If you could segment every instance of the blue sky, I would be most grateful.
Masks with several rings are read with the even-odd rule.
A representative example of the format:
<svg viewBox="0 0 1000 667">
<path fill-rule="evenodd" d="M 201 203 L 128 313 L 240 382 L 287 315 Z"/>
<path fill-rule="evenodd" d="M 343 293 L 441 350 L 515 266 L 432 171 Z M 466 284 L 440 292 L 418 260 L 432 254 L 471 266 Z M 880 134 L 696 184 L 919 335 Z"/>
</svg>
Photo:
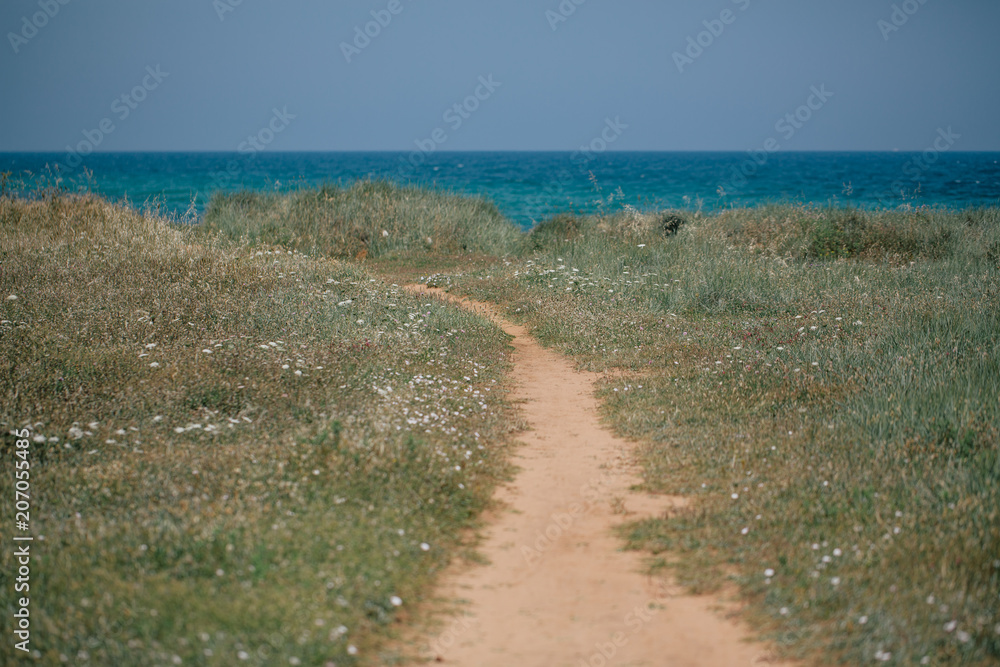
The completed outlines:
<svg viewBox="0 0 1000 667">
<path fill-rule="evenodd" d="M 290 0 L 154 0 L 130 3 L 104 0 L 5 0 L 0 9 L 0 150 L 61 150 L 89 137 L 99 150 L 236 150 L 251 135 L 269 140 L 269 150 L 413 150 L 415 142 L 442 139 L 442 150 L 573 150 L 600 134 L 610 121 L 624 127 L 610 147 L 616 150 L 743 150 L 761 147 L 772 136 L 792 150 L 923 150 L 947 127 L 961 137 L 959 150 L 1000 150 L 1000 75 L 1000 3 L 990 0 L 841 0 L 837 3 L 794 0 L 716 0 L 684 3 L 647 0 L 434 0 Z"/>
</svg>

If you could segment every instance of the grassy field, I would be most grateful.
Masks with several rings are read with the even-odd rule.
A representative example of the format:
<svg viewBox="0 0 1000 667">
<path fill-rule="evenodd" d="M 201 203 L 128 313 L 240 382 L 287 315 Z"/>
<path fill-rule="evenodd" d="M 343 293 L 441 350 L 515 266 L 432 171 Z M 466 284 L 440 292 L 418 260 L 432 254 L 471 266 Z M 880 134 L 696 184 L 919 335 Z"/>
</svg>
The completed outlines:
<svg viewBox="0 0 1000 667">
<path fill-rule="evenodd" d="M 619 433 L 639 442 L 647 489 L 692 497 L 690 510 L 630 526 L 625 535 L 633 547 L 649 551 L 653 570 L 669 566 L 693 590 L 714 590 L 727 580 L 739 587 L 749 621 L 790 654 L 829 664 L 994 664 L 1000 658 L 1000 212 L 995 209 L 957 214 L 923 210 L 872 213 L 804 207 L 731 210 L 716 215 L 623 213 L 597 218 L 561 216 L 540 224 L 502 266 L 433 276 L 434 283 L 502 305 L 509 317 L 527 323 L 538 338 L 605 376 L 600 393 L 607 422 Z"/>
<path fill-rule="evenodd" d="M 503 398 L 506 340 L 500 331 L 470 315 L 408 297 L 392 284 L 417 279 L 495 303 L 546 343 L 605 376 L 600 390 L 605 420 L 615 431 L 636 441 L 648 489 L 691 497 L 688 510 L 628 526 L 624 538 L 649 554 L 652 571 L 668 569 L 693 590 L 713 590 L 730 581 L 747 603 L 744 618 L 788 654 L 827 664 L 996 664 L 1000 655 L 1000 209 L 949 213 L 922 208 L 874 212 L 793 206 L 726 211 L 718 214 L 621 212 L 597 217 L 557 216 L 523 235 L 484 201 L 366 182 L 294 193 L 217 195 L 199 228 L 186 230 L 90 198 L 0 199 L 0 304 L 4 430 L 32 424 L 33 526 L 46 539 L 38 544 L 36 644 L 47 660 L 203 664 L 378 664 L 391 658 L 381 648 L 455 550 L 502 474 L 514 416 Z M 11 496 L 11 476 L 3 477 L 0 493 Z"/>
<path fill-rule="evenodd" d="M 512 420 L 503 387 L 508 339 L 498 328 L 461 311 L 413 298 L 355 265 L 254 241 L 245 243 L 188 229 L 89 197 L 51 196 L 35 202 L 0 197 L 0 418 L 5 472 L 0 482 L 5 505 L 14 498 L 15 429 L 30 429 L 30 533 L 35 535 L 30 584 L 31 643 L 40 664 L 149 665 L 184 664 L 319 665 L 385 664 L 384 641 L 428 593 L 428 584 L 456 552 L 505 468 Z M 11 542 L 0 557 L 0 610 L 10 619 L 15 609 Z M 0 645 L 0 663 L 12 664 L 18 656 L 10 636 Z"/>
</svg>

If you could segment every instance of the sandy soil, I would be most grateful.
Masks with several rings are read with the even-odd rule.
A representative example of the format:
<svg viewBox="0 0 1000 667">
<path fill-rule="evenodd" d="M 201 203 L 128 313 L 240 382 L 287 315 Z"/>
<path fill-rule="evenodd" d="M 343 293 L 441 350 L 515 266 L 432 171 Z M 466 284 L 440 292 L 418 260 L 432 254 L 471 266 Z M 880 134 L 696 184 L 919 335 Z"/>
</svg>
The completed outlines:
<svg viewBox="0 0 1000 667">
<path fill-rule="evenodd" d="M 775 664 L 765 647 L 746 642 L 746 632 L 721 612 L 725 607 L 716 599 L 685 595 L 668 581 L 642 575 L 641 553 L 624 552 L 612 529 L 619 523 L 662 513 L 685 504 L 684 498 L 646 495 L 629 490 L 640 481 L 629 443 L 615 437 L 598 423 L 598 403 L 593 394 L 596 374 L 579 372 L 564 358 L 539 346 L 521 327 L 501 319 L 490 307 L 419 286 L 409 289 L 448 298 L 489 316 L 513 336 L 515 399 L 523 400 L 523 415 L 531 428 L 519 438 L 524 444 L 513 462 L 521 468 L 514 481 L 496 492 L 499 509 L 487 518 L 488 527 L 478 550 L 489 564 L 456 563 L 444 577 L 438 595 L 455 601 L 455 616 L 443 619 L 443 628 L 421 642 L 422 655 L 441 663 L 468 667 L 647 666 L 736 666 Z"/>
</svg>

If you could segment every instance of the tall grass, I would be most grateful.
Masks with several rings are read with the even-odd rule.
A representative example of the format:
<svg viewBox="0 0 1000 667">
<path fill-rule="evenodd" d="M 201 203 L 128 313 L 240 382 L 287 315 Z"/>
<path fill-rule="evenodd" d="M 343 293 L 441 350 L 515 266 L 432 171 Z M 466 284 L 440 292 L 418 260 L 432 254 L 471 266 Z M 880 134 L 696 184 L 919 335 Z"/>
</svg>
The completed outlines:
<svg viewBox="0 0 1000 667">
<path fill-rule="evenodd" d="M 633 546 L 650 552 L 652 567 L 671 567 L 692 589 L 712 589 L 729 576 L 749 603 L 745 615 L 789 653 L 828 663 L 980 664 L 1000 661 L 1000 267 L 1000 212 L 994 208 L 956 213 L 927 209 L 868 212 L 808 207 L 778 206 L 705 215 L 683 213 L 645 214 L 629 211 L 599 218 L 563 216 L 540 225 L 521 244 L 520 258 L 505 266 L 436 277 L 456 290 L 501 303 L 508 314 L 529 324 L 535 335 L 595 370 L 609 371 L 600 391 L 606 419 L 620 434 L 639 440 L 649 489 L 693 497 L 689 510 L 635 524 L 625 533 Z"/>
<path fill-rule="evenodd" d="M 624 532 L 632 547 L 648 551 L 652 570 L 669 567 L 693 590 L 711 590 L 729 577 L 747 602 L 745 616 L 788 653 L 827 663 L 992 664 L 1000 660 L 1000 210 L 905 209 L 875 212 L 784 205 L 704 214 L 674 211 L 552 218 L 524 235 L 482 201 L 370 182 L 279 195 L 246 193 L 214 197 L 202 227 L 183 230 L 89 197 L 53 196 L 30 202 L 0 198 L 0 297 L 0 338 L 4 428 L 29 425 L 41 440 L 32 449 L 42 559 L 38 567 L 38 649 L 43 660 L 139 664 L 251 664 L 386 661 L 378 646 L 447 559 L 501 474 L 511 415 L 502 399 L 505 339 L 495 327 L 453 309 L 421 302 L 344 259 L 361 260 L 390 275 L 433 274 L 433 282 L 498 304 L 542 340 L 606 376 L 600 389 L 605 419 L 618 433 L 638 440 L 648 489 L 691 496 L 689 509 L 631 525 Z"/>
<path fill-rule="evenodd" d="M 381 664 L 383 642 L 419 603 L 506 471 L 504 454 L 510 423 L 502 382 L 507 365 L 507 336 L 476 316 L 412 297 L 355 266 L 267 245 L 242 245 L 92 198 L 54 196 L 37 202 L 0 197 L 0 449 L 4 463 L 0 494 L 13 499 L 14 428 L 30 429 L 31 532 L 35 535 L 30 585 L 32 648 L 40 664 L 158 665 L 173 664 Z M 12 548 L 0 556 L 0 611 L 10 619 L 15 610 Z M 0 663 L 13 664 L 19 655 L 9 638 L 0 645 Z"/>
<path fill-rule="evenodd" d="M 502 256 L 520 235 L 518 228 L 502 216 L 493 204 L 486 201 L 409 187 L 399 187 L 383 181 L 359 181 L 346 188 L 332 185 L 285 194 L 247 192 L 231 194 L 215 194 L 205 214 L 205 226 L 235 238 L 286 246 L 314 254 L 346 259 L 378 258 L 402 253 L 408 256 L 423 254 L 479 254 Z"/>
</svg>

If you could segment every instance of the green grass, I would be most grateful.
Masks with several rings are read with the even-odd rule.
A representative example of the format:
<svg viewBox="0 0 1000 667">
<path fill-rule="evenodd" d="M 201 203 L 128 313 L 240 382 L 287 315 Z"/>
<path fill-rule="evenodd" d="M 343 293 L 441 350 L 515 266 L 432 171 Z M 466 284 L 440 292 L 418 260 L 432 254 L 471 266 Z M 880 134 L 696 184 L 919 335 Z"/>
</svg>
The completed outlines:
<svg viewBox="0 0 1000 667">
<path fill-rule="evenodd" d="M 1000 237 L 1000 213 L 995 209 L 950 213 L 927 209 L 872 212 L 802 207 L 769 207 L 707 215 L 681 213 L 676 235 L 663 227 L 668 216 L 629 212 L 598 218 L 561 217 L 542 224 L 521 243 L 520 258 L 485 270 L 454 272 L 433 278 L 450 289 L 501 304 L 509 316 L 526 323 L 542 342 L 570 355 L 586 368 L 608 372 L 600 390 L 605 419 L 619 434 L 638 440 L 649 490 L 691 496 L 691 508 L 674 516 L 637 523 L 624 532 L 632 547 L 648 551 L 653 569 L 669 565 L 692 590 L 713 590 L 730 578 L 750 604 L 744 616 L 788 654 L 824 663 L 866 664 L 886 655 L 896 664 L 993 664 L 1000 658 L 1000 274 L 994 254 Z"/>
<path fill-rule="evenodd" d="M 503 217 L 494 205 L 483 200 L 415 188 L 400 188 L 386 182 L 361 181 L 345 188 L 332 185 L 285 194 L 253 193 L 215 194 L 204 216 L 204 226 L 235 238 L 245 238 L 251 241 L 282 245 L 309 253 L 344 259 L 389 258 L 404 253 L 409 259 L 422 255 L 503 255 L 520 235 L 518 228 Z"/>
<path fill-rule="evenodd" d="M 608 425 L 637 442 L 648 490 L 689 496 L 689 509 L 625 527 L 624 539 L 649 555 L 650 570 L 667 567 L 694 591 L 711 591 L 730 580 L 746 603 L 743 617 L 785 654 L 824 664 L 997 664 L 1000 651 L 1000 209 L 955 212 L 907 208 L 879 212 L 795 206 L 729 210 L 712 215 L 679 211 L 555 217 L 524 235 L 483 201 L 365 182 L 293 193 L 217 195 L 201 228 L 183 230 L 91 198 L 49 196 L 32 203 L 0 198 L 0 296 L 18 295 L 0 303 L 4 427 L 34 424 L 32 483 L 38 532 L 36 644 L 45 659 L 137 664 L 275 664 L 296 656 L 303 664 L 375 664 L 392 659 L 384 644 L 456 550 L 501 475 L 513 416 L 503 398 L 506 339 L 496 328 L 452 308 L 414 300 L 393 286 L 416 278 L 494 303 L 547 344 L 606 376 L 598 389 Z"/>
<path fill-rule="evenodd" d="M 463 534 L 489 500 L 495 480 L 507 474 L 505 459 L 511 420 L 503 392 L 508 339 L 497 327 L 463 311 L 409 296 L 354 265 L 262 244 L 240 244 L 91 198 L 54 195 L 38 202 L 0 198 L 0 375 L 3 461 L 15 461 L 14 428 L 30 428 L 31 531 L 35 536 L 30 583 L 32 646 L 40 664 L 163 665 L 381 664 L 386 637 L 421 604 L 434 577 L 463 546 Z M 0 563 L 0 610 L 9 618 L 14 613 L 12 548 L 5 548 Z M 8 504 L 14 496 L 12 463 L 0 479 L 0 493 Z M 13 663 L 18 656 L 9 637 L 0 648 L 0 663 Z"/>
</svg>

